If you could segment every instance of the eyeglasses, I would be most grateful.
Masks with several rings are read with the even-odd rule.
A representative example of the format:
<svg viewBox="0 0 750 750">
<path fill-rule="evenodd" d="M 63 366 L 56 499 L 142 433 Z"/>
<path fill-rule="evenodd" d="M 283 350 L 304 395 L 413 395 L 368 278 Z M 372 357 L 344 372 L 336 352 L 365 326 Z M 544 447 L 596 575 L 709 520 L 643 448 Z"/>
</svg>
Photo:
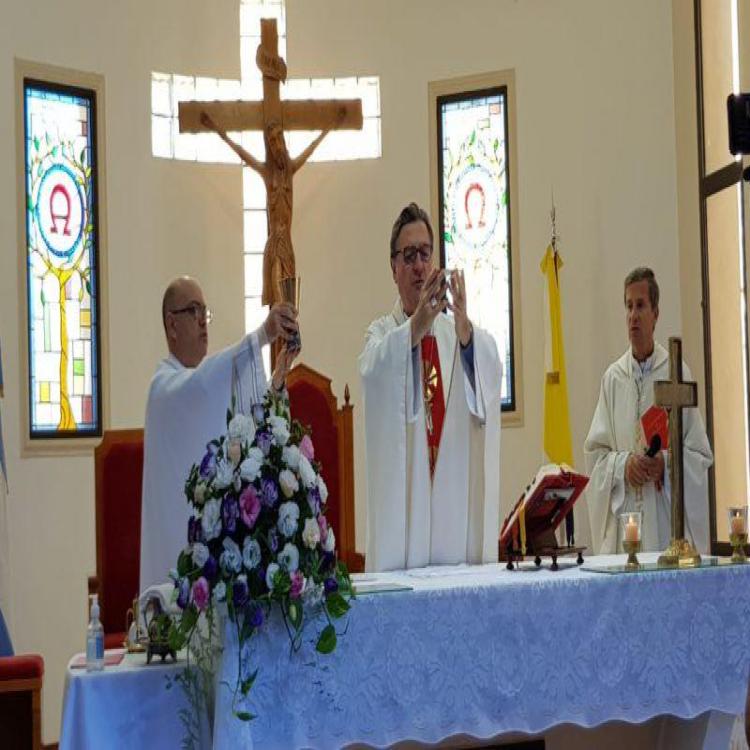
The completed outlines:
<svg viewBox="0 0 750 750">
<path fill-rule="evenodd" d="M 391 254 L 392 259 L 401 253 L 404 263 L 407 265 L 412 265 L 416 262 L 417 254 L 423 263 L 427 263 L 431 259 L 433 248 L 431 244 L 425 243 L 426 244 L 407 246 Z"/>
<path fill-rule="evenodd" d="M 173 315 L 186 313 L 190 315 L 193 320 L 205 320 L 206 324 L 210 324 L 213 317 L 212 311 L 207 306 L 194 302 L 187 306 L 179 309 L 169 311 Z"/>
</svg>

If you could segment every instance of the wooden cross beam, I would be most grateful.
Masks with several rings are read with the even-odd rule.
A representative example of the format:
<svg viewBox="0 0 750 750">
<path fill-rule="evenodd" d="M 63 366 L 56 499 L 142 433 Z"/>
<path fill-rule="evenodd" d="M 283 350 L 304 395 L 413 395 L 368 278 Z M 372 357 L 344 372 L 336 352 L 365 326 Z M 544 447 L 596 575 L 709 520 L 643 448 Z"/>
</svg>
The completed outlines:
<svg viewBox="0 0 750 750">
<path fill-rule="evenodd" d="M 684 514 L 683 420 L 682 409 L 697 406 L 697 383 L 682 381 L 682 362 L 681 339 L 673 336 L 669 339 L 670 381 L 657 381 L 654 385 L 655 404 L 669 410 L 669 455 L 671 490 L 672 540 L 669 548 L 659 560 L 660 564 L 669 565 L 686 564 L 689 558 L 695 564 L 700 562 L 700 557 L 695 549 L 690 549 L 685 539 Z"/>
<path fill-rule="evenodd" d="M 287 71 L 285 62 L 278 53 L 278 33 L 275 19 L 261 19 L 261 41 L 256 54 L 256 62 L 263 75 L 263 100 L 256 102 L 184 102 L 179 104 L 180 132 L 214 131 L 239 155 L 243 162 L 260 174 L 265 183 L 268 221 L 268 239 L 264 250 L 262 303 L 271 305 L 283 301 L 281 289 L 283 279 L 296 278 L 296 266 L 291 235 L 293 208 L 293 176 L 304 164 L 325 135 L 332 129 L 361 129 L 363 124 L 361 100 L 321 100 L 282 102 L 280 98 L 280 83 L 286 80 Z M 227 131 L 263 130 L 266 149 L 265 161 L 261 162 L 228 136 Z M 321 130 L 321 134 L 297 157 L 290 158 L 282 133 L 288 129 Z"/>
<path fill-rule="evenodd" d="M 363 125 L 362 107 L 360 99 L 338 100 L 299 100 L 281 101 L 280 96 L 280 83 L 286 80 L 286 64 L 278 54 L 278 37 L 276 19 L 261 19 L 261 41 L 256 56 L 256 62 L 263 75 L 263 101 L 249 101 L 179 102 L 179 124 L 181 133 L 212 132 L 213 128 L 201 122 L 201 115 L 205 113 L 226 132 L 238 131 L 262 130 L 273 120 L 281 122 L 284 130 L 308 130 L 361 129 Z"/>
</svg>

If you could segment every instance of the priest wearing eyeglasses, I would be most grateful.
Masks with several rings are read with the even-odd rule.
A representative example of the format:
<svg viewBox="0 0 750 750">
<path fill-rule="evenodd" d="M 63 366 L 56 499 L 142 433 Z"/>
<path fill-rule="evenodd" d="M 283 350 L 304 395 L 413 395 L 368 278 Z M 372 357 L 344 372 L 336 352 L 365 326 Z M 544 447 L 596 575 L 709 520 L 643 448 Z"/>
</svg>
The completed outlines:
<svg viewBox="0 0 750 750">
<path fill-rule="evenodd" d="M 427 213 L 413 202 L 402 210 L 393 226 L 390 245 L 390 266 L 399 297 L 390 313 L 369 325 L 359 363 L 364 395 L 368 506 L 367 569 L 374 571 L 420 567 L 433 564 L 496 562 L 499 525 L 500 471 L 501 364 L 494 339 L 469 321 L 463 273 L 434 268 L 433 232 Z"/>
<path fill-rule="evenodd" d="M 141 529 L 140 590 L 165 582 L 187 540 L 189 509 L 182 488 L 192 465 L 206 453 L 206 444 L 226 431 L 226 410 L 234 405 L 234 411 L 250 415 L 253 404 L 261 401 L 270 386 L 281 392 L 285 386 L 285 378 L 299 350 L 282 347 L 270 384 L 264 370 L 260 348 L 280 338 L 289 341 L 298 330 L 296 309 L 284 304 L 273 307 L 264 323 L 232 346 L 208 357 L 208 326 L 212 318 L 200 286 L 195 279 L 185 276 L 171 282 L 163 295 L 162 318 L 169 355 L 159 365 L 150 385 L 145 418 L 144 456 Z"/>
</svg>

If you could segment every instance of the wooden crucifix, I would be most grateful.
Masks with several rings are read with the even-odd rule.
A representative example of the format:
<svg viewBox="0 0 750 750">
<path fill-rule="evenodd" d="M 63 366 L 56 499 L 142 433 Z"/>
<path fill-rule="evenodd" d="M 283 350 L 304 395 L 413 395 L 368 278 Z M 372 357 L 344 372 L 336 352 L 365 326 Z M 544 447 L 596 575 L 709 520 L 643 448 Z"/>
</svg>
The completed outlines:
<svg viewBox="0 0 750 750">
<path fill-rule="evenodd" d="M 293 176 L 306 162 L 328 132 L 333 129 L 361 129 L 363 124 L 361 99 L 339 100 L 281 101 L 279 84 L 286 80 L 287 70 L 285 61 L 278 53 L 278 37 L 276 19 L 261 19 L 261 41 L 256 54 L 256 62 L 263 76 L 263 101 L 205 102 L 180 102 L 179 107 L 180 132 L 215 132 L 237 153 L 244 163 L 260 174 L 265 184 L 267 197 L 268 237 L 264 251 L 262 303 L 271 305 L 283 300 L 280 285 L 282 279 L 296 277 L 296 265 L 291 237 L 293 198 Z M 263 130 L 266 151 L 265 161 L 258 160 L 228 136 L 227 131 Z M 290 158 L 284 138 L 284 130 L 321 130 L 320 135 L 296 158 Z"/>
<path fill-rule="evenodd" d="M 667 550 L 659 557 L 658 565 L 668 567 L 699 565 L 701 558 L 694 546 L 685 537 L 684 510 L 683 422 L 682 409 L 697 406 L 697 383 L 682 381 L 682 361 L 681 338 L 669 337 L 670 381 L 657 381 L 654 385 L 655 404 L 669 410 L 669 464 L 671 488 L 671 541 Z"/>
</svg>

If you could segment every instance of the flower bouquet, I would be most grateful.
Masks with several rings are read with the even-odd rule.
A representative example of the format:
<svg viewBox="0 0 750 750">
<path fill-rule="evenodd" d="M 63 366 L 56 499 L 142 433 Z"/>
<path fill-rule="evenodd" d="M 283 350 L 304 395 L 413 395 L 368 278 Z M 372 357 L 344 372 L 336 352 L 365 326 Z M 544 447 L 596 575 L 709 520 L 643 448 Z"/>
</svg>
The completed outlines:
<svg viewBox="0 0 750 750">
<path fill-rule="evenodd" d="M 300 648 L 304 626 L 315 619 L 323 625 L 317 640 L 317 651 L 326 654 L 334 650 L 338 639 L 333 622 L 347 613 L 352 595 L 351 581 L 345 565 L 336 559 L 334 530 L 327 523 L 325 512 L 328 491 L 315 458 L 313 442 L 307 431 L 290 417 L 288 400 L 269 392 L 263 403 L 252 406 L 252 417 L 227 411 L 227 433 L 209 444 L 201 462 L 192 466 L 185 485 L 185 494 L 194 511 L 188 523 L 188 545 L 179 555 L 176 570 L 171 572 L 182 617 L 173 626 L 170 644 L 179 649 L 188 644 L 202 666 L 212 662 L 207 653 L 216 613 L 225 612 L 238 633 L 240 662 L 233 700 L 233 713 L 245 721 L 254 716 L 237 708 L 238 699 L 247 697 L 256 676 L 243 661 L 249 659 L 250 649 L 245 647 L 276 605 L 279 609 L 293 650 Z"/>
</svg>

